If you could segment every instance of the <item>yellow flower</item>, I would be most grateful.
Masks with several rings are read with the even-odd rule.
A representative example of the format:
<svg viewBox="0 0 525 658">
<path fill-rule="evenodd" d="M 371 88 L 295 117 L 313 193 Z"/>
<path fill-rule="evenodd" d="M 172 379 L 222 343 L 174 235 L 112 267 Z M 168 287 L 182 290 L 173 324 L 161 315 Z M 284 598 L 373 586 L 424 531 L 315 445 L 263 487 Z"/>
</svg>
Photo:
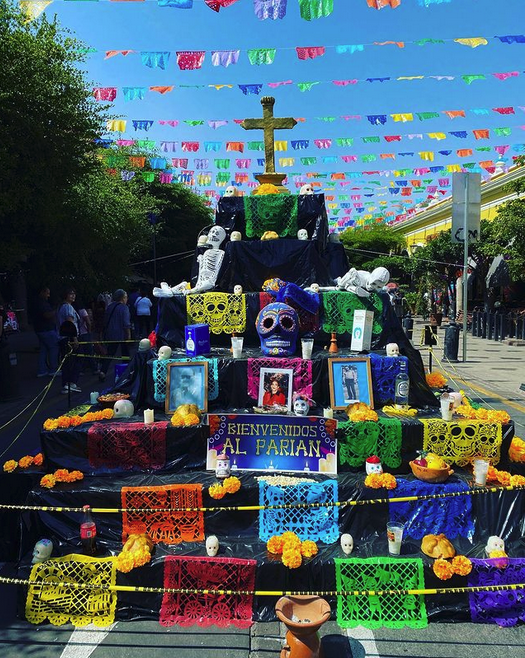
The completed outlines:
<svg viewBox="0 0 525 658">
<path fill-rule="evenodd" d="M 107 408 L 98 413 L 102 414 L 101 415 L 101 419 L 107 419 L 105 420 L 111 419 L 114 417 L 114 413 L 113 409 L 109 408 Z"/>
<path fill-rule="evenodd" d="M 290 569 L 297 568 L 302 565 L 302 557 L 300 549 L 292 548 L 288 549 L 285 547 L 283 551 L 282 558 L 282 563 Z"/>
<path fill-rule="evenodd" d="M 226 492 L 232 494 L 236 493 L 241 487 L 241 483 L 238 477 L 232 476 L 227 478 L 223 482 L 223 486 Z"/>
<path fill-rule="evenodd" d="M 301 543 L 301 553 L 303 557 L 308 558 L 313 556 L 318 553 L 318 549 L 317 545 L 314 541 L 306 540 Z"/>
<path fill-rule="evenodd" d="M 469 405 L 460 405 L 456 410 L 457 414 L 469 419 L 475 419 L 477 416 L 476 410 L 474 409 Z"/>
<path fill-rule="evenodd" d="M 58 421 L 55 419 L 49 418 L 44 422 L 43 427 L 45 431 L 52 431 L 58 428 Z"/>
<path fill-rule="evenodd" d="M 395 489 L 397 486 L 397 482 L 396 477 L 389 473 L 384 473 L 380 476 L 381 478 L 383 487 L 389 490 Z"/>
<path fill-rule="evenodd" d="M 208 490 L 210 496 L 215 499 L 221 499 L 225 496 L 226 492 L 223 487 L 221 483 L 218 483 L 211 485 Z"/>
<path fill-rule="evenodd" d="M 43 455 L 42 453 L 38 453 L 36 454 L 33 460 L 33 464 L 36 466 L 41 466 L 43 463 Z"/>
<path fill-rule="evenodd" d="M 274 535 L 267 541 L 266 547 L 269 553 L 281 555 L 283 551 L 283 541 L 282 536 Z"/>
<path fill-rule="evenodd" d="M 56 482 L 54 475 L 50 474 L 43 476 L 40 481 L 40 486 L 44 487 L 45 488 L 51 488 L 55 486 Z"/>
<path fill-rule="evenodd" d="M 185 422 L 184 423 L 184 418 L 181 414 L 177 413 L 174 413 L 171 417 L 171 424 L 176 427 L 180 427 L 184 426 Z"/>
<path fill-rule="evenodd" d="M 502 410 L 490 410 L 487 415 L 487 419 L 489 422 L 507 424 L 510 420 L 510 415 L 506 411 Z M 509 452 L 510 455 L 510 449 Z"/>
<path fill-rule="evenodd" d="M 453 570 L 455 574 L 463 576 L 469 575 L 472 570 L 472 562 L 466 556 L 458 555 L 453 558 L 451 565 Z"/>
<path fill-rule="evenodd" d="M 511 445 L 508 452 L 511 461 L 516 462 L 525 462 L 525 442 L 520 438 L 515 436 L 512 440 Z"/>
<path fill-rule="evenodd" d="M 510 479 L 510 484 L 514 486 L 519 485 L 525 485 L 525 477 L 521 475 L 512 475 Z"/>
<path fill-rule="evenodd" d="M 433 567 L 433 571 L 438 578 L 442 580 L 448 580 L 453 576 L 454 572 L 452 565 L 444 559 L 440 558 L 435 561 Z"/>
<path fill-rule="evenodd" d="M 300 539 L 295 532 L 287 531 L 282 534 L 283 546 L 283 550 L 288 550 L 293 549 L 300 550 L 301 543 Z"/>
<path fill-rule="evenodd" d="M 131 552 L 126 551 L 121 553 L 116 557 L 115 562 L 116 569 L 124 573 L 128 573 L 133 569 L 135 565 L 133 556 Z"/>
<path fill-rule="evenodd" d="M 14 460 L 9 460 L 4 463 L 3 468 L 4 472 L 10 473 L 14 471 L 17 467 L 18 466 L 18 462 Z"/>
<path fill-rule="evenodd" d="M 69 481 L 71 482 L 79 480 L 81 480 L 84 478 L 84 474 L 80 471 L 78 470 L 74 470 L 69 473 Z"/>
<path fill-rule="evenodd" d="M 425 375 L 426 381 L 430 388 L 442 388 L 447 384 L 447 379 L 439 372 L 432 372 Z"/>
<path fill-rule="evenodd" d="M 183 424 L 186 426 L 198 425 L 200 423 L 200 419 L 198 415 L 191 413 L 183 417 Z"/>
<path fill-rule="evenodd" d="M 82 417 L 78 415 L 75 415 L 70 418 L 72 428 L 78 426 L 84 422 Z"/>
<path fill-rule="evenodd" d="M 33 464 L 34 460 L 33 456 L 26 455 L 19 460 L 19 464 L 18 464 L 21 469 L 25 469 L 29 467 Z"/>
<path fill-rule="evenodd" d="M 255 189 L 253 193 L 255 195 L 278 194 L 281 192 L 274 184 L 264 183 Z"/>
<path fill-rule="evenodd" d="M 364 485 L 369 488 L 378 489 L 382 487 L 382 482 L 381 475 L 377 473 L 372 473 L 367 475 L 364 482 Z"/>
</svg>

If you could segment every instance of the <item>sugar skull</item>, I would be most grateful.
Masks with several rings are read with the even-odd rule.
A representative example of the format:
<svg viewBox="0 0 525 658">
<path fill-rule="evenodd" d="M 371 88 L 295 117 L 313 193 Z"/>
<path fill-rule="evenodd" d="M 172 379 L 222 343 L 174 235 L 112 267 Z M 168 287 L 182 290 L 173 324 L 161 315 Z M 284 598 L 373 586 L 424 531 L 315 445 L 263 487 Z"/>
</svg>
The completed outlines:
<svg viewBox="0 0 525 658">
<path fill-rule="evenodd" d="M 226 478 L 230 476 L 230 460 L 228 455 L 224 454 L 217 455 L 217 460 L 215 472 L 216 477 L 220 479 Z"/>
<path fill-rule="evenodd" d="M 134 414 L 134 405 L 130 400 L 122 399 L 116 401 L 114 405 L 114 418 L 131 418 Z"/>
<path fill-rule="evenodd" d="M 215 535 L 211 535 L 206 538 L 206 551 L 207 555 L 211 557 L 215 557 L 218 553 L 219 549 L 219 540 Z"/>
<path fill-rule="evenodd" d="M 312 283 L 309 288 L 311 291 L 318 294 L 320 291 L 320 287 L 318 283 Z"/>
<path fill-rule="evenodd" d="M 158 352 L 158 359 L 161 360 L 169 360 L 172 354 L 172 348 L 166 345 L 160 348 Z"/>
<path fill-rule="evenodd" d="M 293 400 L 293 409 L 296 416 L 307 416 L 309 412 L 310 408 L 309 400 L 303 395 L 294 395 Z"/>
<path fill-rule="evenodd" d="M 305 184 L 301 186 L 299 193 L 301 195 L 312 195 L 315 193 L 313 188 L 311 184 Z"/>
<path fill-rule="evenodd" d="M 347 533 L 343 533 L 340 538 L 340 542 L 342 550 L 345 555 L 349 555 L 353 552 L 354 544 L 353 537 Z"/>
<path fill-rule="evenodd" d="M 140 340 L 139 345 L 139 351 L 141 352 L 150 350 L 152 346 L 150 341 L 148 338 L 144 338 Z"/>
<path fill-rule="evenodd" d="M 297 233 L 297 238 L 304 241 L 308 240 L 308 233 L 306 229 L 299 229 Z"/>
<path fill-rule="evenodd" d="M 239 284 L 238 284 L 234 286 L 234 290 L 233 291 L 235 295 L 240 295 L 243 293 L 243 289 L 241 285 Z"/>
<path fill-rule="evenodd" d="M 268 356 L 288 356 L 295 353 L 299 326 L 298 316 L 295 310 L 287 304 L 276 302 L 266 306 L 259 312 L 256 322 L 256 329 L 261 342 L 261 349 L 263 353 Z"/>
<path fill-rule="evenodd" d="M 41 538 L 35 545 L 33 552 L 32 560 L 32 564 L 35 564 L 44 562 L 50 558 L 53 548 L 52 541 L 46 538 Z"/>
<path fill-rule="evenodd" d="M 396 357 L 399 356 L 399 347 L 397 343 L 388 343 L 386 346 L 386 356 L 392 357 Z"/>
<path fill-rule="evenodd" d="M 242 239 L 242 235 L 240 231 L 232 231 L 230 238 L 231 241 L 241 241 Z"/>
<path fill-rule="evenodd" d="M 238 196 L 238 190 L 235 186 L 231 185 L 233 186 L 228 186 L 225 191 L 224 194 L 225 197 L 234 197 Z"/>
<path fill-rule="evenodd" d="M 375 474 L 382 474 L 383 470 L 381 462 L 379 458 L 375 455 L 374 455 L 367 458 L 365 463 L 366 475 Z"/>
</svg>

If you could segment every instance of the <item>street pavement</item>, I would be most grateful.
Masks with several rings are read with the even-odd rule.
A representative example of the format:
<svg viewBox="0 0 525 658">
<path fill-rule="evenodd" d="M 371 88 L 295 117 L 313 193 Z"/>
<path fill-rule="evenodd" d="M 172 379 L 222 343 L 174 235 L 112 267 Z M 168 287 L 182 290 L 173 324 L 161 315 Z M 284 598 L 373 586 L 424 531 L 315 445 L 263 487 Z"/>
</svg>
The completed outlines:
<svg viewBox="0 0 525 658">
<path fill-rule="evenodd" d="M 182 627 L 165 628 L 152 621 L 116 622 L 109 630 L 91 627 L 75 630 L 68 624 L 59 628 L 50 625 L 34 626 L 16 617 L 18 591 L 14 586 L 3 586 L 1 591 L 3 604 L 0 608 L 0 646 L 3 658 L 26 656 L 33 658 L 154 658 L 168 652 L 177 658 L 268 658 L 279 656 L 285 633 L 284 627 L 277 622 L 254 624 L 250 629 Z M 320 629 L 325 658 L 495 658 L 518 658 L 525 655 L 525 627 L 501 628 L 492 625 L 432 623 L 425 629 L 379 629 L 372 631 L 362 628 L 343 630 L 332 620 Z M 443 362 L 442 340 L 445 332 L 442 327 L 438 332 L 439 345 L 433 349 L 433 366 L 448 376 L 451 387 L 462 390 L 486 406 L 508 410 L 516 424 L 516 434 L 525 437 L 525 395 L 519 388 L 525 377 L 525 348 L 468 336 L 467 361 L 451 364 Z M 5 452 L 0 462 L 38 451 L 40 427 L 47 417 L 55 417 L 68 410 L 68 398 L 60 393 L 61 381 L 52 382 L 38 409 L 27 405 L 41 394 L 48 382 L 36 377 L 38 343 L 35 335 L 29 331 L 9 336 L 9 352 L 16 355 L 17 365 L 10 366 L 13 381 L 10 400 L 0 400 L 0 448 Z M 91 391 L 102 390 L 97 376 L 85 373 L 79 383 L 82 393 L 72 394 L 71 405 L 75 406 L 87 402 Z M 0 575 L 15 576 L 15 563 L 0 564 Z M 413 342 L 418 348 L 423 321 L 416 319 Z M 421 347 L 424 363 L 428 365 L 428 348 Z"/>
</svg>

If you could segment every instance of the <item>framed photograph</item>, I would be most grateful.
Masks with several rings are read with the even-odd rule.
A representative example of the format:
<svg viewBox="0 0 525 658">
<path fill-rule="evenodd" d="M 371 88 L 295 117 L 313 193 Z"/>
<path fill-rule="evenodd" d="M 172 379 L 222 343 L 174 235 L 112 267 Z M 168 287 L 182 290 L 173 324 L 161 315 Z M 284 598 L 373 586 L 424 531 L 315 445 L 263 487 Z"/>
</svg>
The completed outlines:
<svg viewBox="0 0 525 658">
<path fill-rule="evenodd" d="M 293 369 L 260 368 L 260 378 L 258 402 L 259 407 L 277 405 L 285 407 L 290 411 L 292 407 Z"/>
<path fill-rule="evenodd" d="M 334 410 L 343 410 L 350 404 L 358 402 L 362 402 L 367 404 L 373 409 L 373 395 L 370 363 L 369 359 L 361 357 L 342 357 L 328 359 L 329 375 L 329 381 L 331 405 Z"/>
<path fill-rule="evenodd" d="M 208 400 L 208 363 L 205 361 L 187 361 L 189 362 L 173 363 L 168 364 L 166 388 L 165 412 L 172 415 L 181 404 L 195 404 L 203 412 L 207 412 Z"/>
</svg>

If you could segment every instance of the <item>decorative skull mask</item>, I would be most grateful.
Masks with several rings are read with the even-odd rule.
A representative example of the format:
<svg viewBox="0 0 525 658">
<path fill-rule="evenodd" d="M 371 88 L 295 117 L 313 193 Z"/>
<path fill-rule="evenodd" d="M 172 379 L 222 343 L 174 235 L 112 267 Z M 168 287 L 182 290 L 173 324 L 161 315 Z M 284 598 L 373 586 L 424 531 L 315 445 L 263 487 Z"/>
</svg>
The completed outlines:
<svg viewBox="0 0 525 658">
<path fill-rule="evenodd" d="M 232 185 L 233 186 L 228 186 L 225 191 L 224 194 L 225 197 L 234 197 L 238 196 L 238 191 L 236 187 Z"/>
<path fill-rule="evenodd" d="M 304 241 L 308 240 L 308 233 L 306 229 L 299 229 L 297 233 L 297 238 Z"/>
<path fill-rule="evenodd" d="M 261 342 L 261 349 L 263 353 L 268 356 L 288 356 L 295 353 L 299 326 L 298 316 L 295 310 L 291 306 L 279 302 L 275 302 L 268 305 L 259 312 L 256 322 L 256 329 Z"/>
<path fill-rule="evenodd" d="M 160 348 L 158 352 L 158 359 L 161 360 L 169 360 L 172 354 L 172 348 L 166 345 Z"/>
<path fill-rule="evenodd" d="M 215 535 L 211 535 L 206 538 L 206 551 L 207 555 L 211 557 L 215 557 L 219 550 L 219 543 L 218 539 Z"/>
<path fill-rule="evenodd" d="M 390 273 L 386 268 L 382 267 L 376 267 L 370 274 L 368 280 L 366 284 L 366 289 L 370 292 L 380 290 L 389 282 L 390 278 Z"/>
<path fill-rule="evenodd" d="M 307 399 L 303 396 L 299 396 L 294 399 L 293 408 L 295 415 L 300 416 L 307 416 L 310 410 L 310 406 Z"/>
<path fill-rule="evenodd" d="M 347 533 L 341 535 L 340 541 L 341 547 L 345 555 L 349 555 L 353 552 L 354 544 L 353 537 Z"/>
<path fill-rule="evenodd" d="M 230 460 L 228 455 L 224 454 L 217 455 L 217 460 L 215 472 L 217 478 L 221 479 L 226 478 L 230 476 Z"/>
<path fill-rule="evenodd" d="M 129 400 L 121 399 L 123 400 L 117 400 L 114 405 L 114 418 L 128 418 L 134 416 L 134 407 L 133 403 Z"/>
<path fill-rule="evenodd" d="M 301 186 L 299 193 L 301 195 L 312 195 L 314 194 L 314 190 L 311 184 L 305 184 Z"/>
<path fill-rule="evenodd" d="M 44 562 L 50 558 L 53 548 L 52 541 L 46 538 L 42 538 L 36 543 L 33 551 L 32 564 L 35 564 Z"/>
<path fill-rule="evenodd" d="M 386 346 L 386 356 L 393 357 L 398 357 L 400 353 L 399 351 L 399 347 L 397 343 L 388 343 Z"/>
<path fill-rule="evenodd" d="M 366 474 L 368 475 L 376 473 L 377 474 L 382 474 L 383 470 L 381 462 L 377 456 L 374 455 L 366 459 L 365 466 Z"/>
<path fill-rule="evenodd" d="M 226 231 L 221 226 L 215 225 L 209 230 L 207 237 L 206 244 L 210 245 L 212 248 L 219 249 L 222 243 L 226 237 Z"/>
<path fill-rule="evenodd" d="M 242 235 L 240 231 L 233 231 L 231 234 L 230 240 L 233 242 L 234 241 L 241 241 L 242 239 Z"/>
</svg>

